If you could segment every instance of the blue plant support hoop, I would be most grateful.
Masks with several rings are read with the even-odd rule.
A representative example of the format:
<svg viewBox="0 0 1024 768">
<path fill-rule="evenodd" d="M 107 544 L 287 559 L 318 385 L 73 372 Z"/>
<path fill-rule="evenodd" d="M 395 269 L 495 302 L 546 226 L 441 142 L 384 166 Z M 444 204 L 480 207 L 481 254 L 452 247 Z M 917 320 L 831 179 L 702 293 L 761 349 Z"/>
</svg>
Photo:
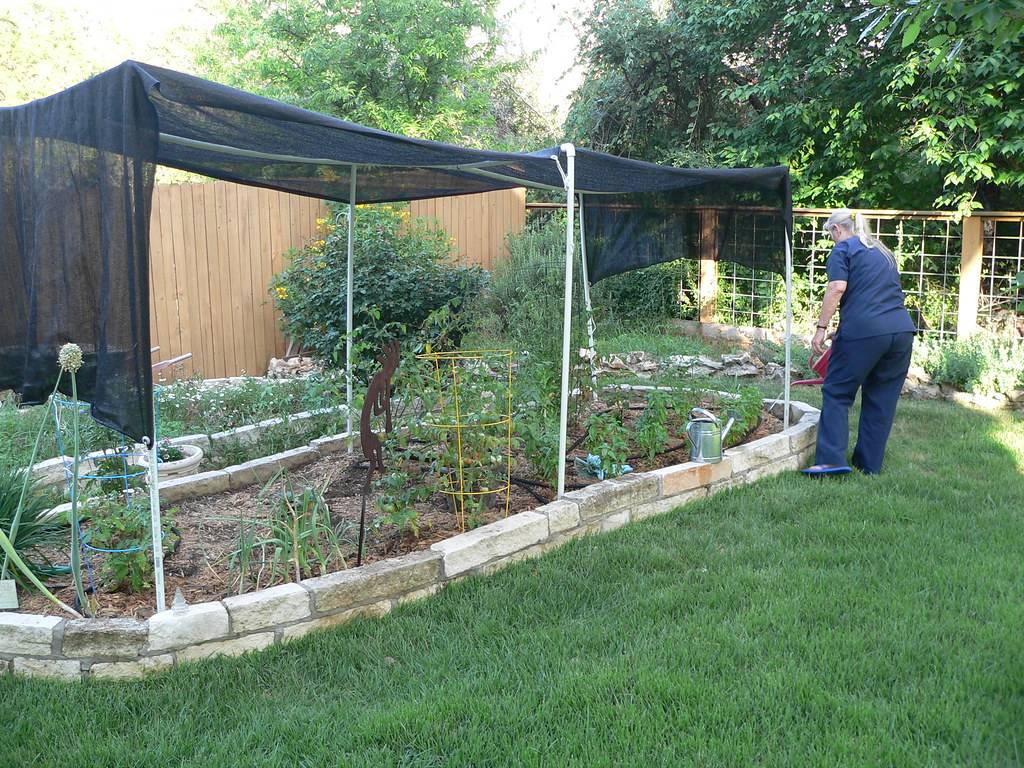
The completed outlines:
<svg viewBox="0 0 1024 768">
<path fill-rule="evenodd" d="M 135 503 L 142 490 L 132 485 L 139 478 L 149 474 L 151 528 L 149 541 L 134 547 L 110 549 L 93 546 L 85 533 L 79 531 L 79 544 L 86 553 L 129 554 L 152 548 L 157 592 L 157 611 L 162 611 L 165 606 L 162 547 L 158 484 L 158 439 L 142 450 L 127 446 L 120 446 L 100 454 L 79 455 L 79 482 L 87 481 L 118 483 L 129 510 L 137 510 L 141 516 L 145 514 L 144 507 Z M 73 500 L 79 491 L 74 481 L 73 458 L 66 455 L 62 430 L 63 412 L 73 410 L 77 405 L 74 401 L 55 395 L 52 399 L 57 447 L 64 460 L 65 481 L 69 499 Z M 121 472 L 99 474 L 99 463 L 120 460 Z M 96 581 L 92 556 L 85 556 L 90 589 L 95 595 Z M 154 387 L 154 430 L 159 435 L 159 387 Z M 77 407 L 80 413 L 91 417 L 89 403 L 78 401 Z M 149 468 L 139 465 L 141 459 L 148 459 Z M 88 470 L 82 473 L 82 468 L 91 466 Z"/>
</svg>

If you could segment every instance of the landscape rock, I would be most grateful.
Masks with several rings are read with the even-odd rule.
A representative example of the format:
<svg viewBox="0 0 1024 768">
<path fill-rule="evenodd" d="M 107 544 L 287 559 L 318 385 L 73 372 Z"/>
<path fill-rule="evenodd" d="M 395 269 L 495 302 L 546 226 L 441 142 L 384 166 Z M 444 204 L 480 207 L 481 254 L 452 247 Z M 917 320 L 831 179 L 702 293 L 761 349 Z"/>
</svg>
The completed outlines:
<svg viewBox="0 0 1024 768">
<path fill-rule="evenodd" d="M 322 370 L 313 357 L 295 356 L 281 359 L 272 357 L 268 366 L 267 379 L 305 378 Z"/>
<path fill-rule="evenodd" d="M 288 642 L 301 638 L 314 631 L 324 630 L 338 626 L 358 618 L 379 618 L 390 612 L 392 605 L 391 600 L 384 600 L 308 621 L 299 623 L 283 628 L 281 642 Z"/>
<path fill-rule="evenodd" d="M 140 678 L 149 673 L 169 668 L 174 664 L 174 657 L 168 654 L 140 658 L 136 661 L 116 662 L 104 662 L 94 663 L 88 671 L 93 678 L 120 680 Z"/>
<path fill-rule="evenodd" d="M 241 634 L 303 619 L 311 615 L 311 602 L 309 592 L 298 584 L 288 583 L 246 594 L 233 596 L 223 600 L 231 620 L 231 631 L 235 634 Z"/>
<path fill-rule="evenodd" d="M 422 589 L 440 580 L 442 555 L 434 551 L 423 551 L 319 577 L 304 580 L 300 584 L 313 595 L 315 612 L 321 613 L 386 599 L 396 598 L 404 594 Z"/>
<path fill-rule="evenodd" d="M 229 489 L 230 478 L 227 472 L 220 470 L 213 470 L 196 474 L 162 481 L 159 485 L 161 502 L 172 503 L 188 498 L 223 492 Z"/>
<path fill-rule="evenodd" d="M 546 515 L 548 519 L 549 531 L 551 535 L 576 527 L 580 522 L 580 517 L 578 504 L 564 499 L 560 499 L 549 503 L 535 509 L 538 514 Z"/>
<path fill-rule="evenodd" d="M 13 654 L 49 655 L 52 651 L 54 631 L 63 620 L 58 617 L 4 612 L 0 612 L 0 651 Z"/>
<path fill-rule="evenodd" d="M 238 656 L 250 651 L 261 650 L 270 646 L 275 642 L 275 632 L 266 632 L 247 635 L 239 638 L 221 641 L 210 642 L 185 648 L 178 652 L 177 656 L 179 661 L 192 661 L 209 658 L 215 656 Z"/>
<path fill-rule="evenodd" d="M 224 637 L 229 634 L 229 619 L 227 609 L 219 602 L 208 602 L 192 605 L 181 611 L 175 610 L 167 610 L 156 614 L 148 620 L 149 630 L 149 651 L 162 651 Z"/>
<path fill-rule="evenodd" d="M 491 560 L 507 556 L 513 553 L 544 541 L 548 538 L 548 517 L 531 511 L 517 514 L 505 519 L 486 525 L 432 545 L 431 550 L 441 554 L 444 559 L 444 572 L 447 579 L 487 564 Z"/>
<path fill-rule="evenodd" d="M 36 659 L 15 657 L 13 661 L 12 670 L 15 675 L 65 680 L 78 680 L 81 676 L 81 663 L 76 660 Z"/>
<path fill-rule="evenodd" d="M 624 478 L 600 482 L 566 494 L 565 498 L 578 504 L 581 520 L 585 523 L 655 498 L 659 493 L 659 480 L 651 473 L 644 473 L 640 475 L 628 475 Z"/>
<path fill-rule="evenodd" d="M 69 620 L 65 626 L 61 651 L 63 656 L 90 658 L 137 656 L 145 644 L 148 634 L 145 623 L 133 619 L 121 618 L 107 619 L 79 619 Z"/>
</svg>

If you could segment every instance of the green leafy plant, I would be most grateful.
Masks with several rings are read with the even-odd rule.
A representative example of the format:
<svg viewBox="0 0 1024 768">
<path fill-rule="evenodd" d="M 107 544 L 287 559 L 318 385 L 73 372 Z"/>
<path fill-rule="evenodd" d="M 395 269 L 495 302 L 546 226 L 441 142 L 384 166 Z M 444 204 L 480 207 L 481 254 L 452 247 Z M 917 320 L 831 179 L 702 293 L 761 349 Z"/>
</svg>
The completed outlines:
<svg viewBox="0 0 1024 768">
<path fill-rule="evenodd" d="M 653 459 L 659 452 L 663 450 L 669 438 L 669 434 L 667 426 L 669 398 L 666 393 L 654 391 L 648 394 L 646 407 L 637 422 L 636 427 L 636 441 L 642 452 L 648 459 Z"/>
<path fill-rule="evenodd" d="M 121 493 L 127 490 L 142 488 L 145 484 L 146 470 L 143 466 L 129 463 L 125 456 L 130 452 L 127 447 L 122 446 L 111 450 L 111 455 L 92 460 L 93 468 L 88 474 L 100 479 L 92 481 L 101 494 L 112 494 Z"/>
<path fill-rule="evenodd" d="M 185 452 L 180 448 L 171 444 L 168 439 L 160 443 L 158 447 L 158 460 L 161 462 L 168 462 L 179 461 L 185 458 Z"/>
<path fill-rule="evenodd" d="M 409 221 L 407 209 L 390 205 L 357 208 L 355 240 L 359 243 L 354 260 L 354 326 L 359 332 L 355 340 L 374 353 L 394 338 L 418 338 L 427 319 L 439 308 L 446 307 L 455 314 L 479 291 L 484 276 L 480 269 L 454 266 L 449 261 L 450 246 L 445 233 L 420 220 Z M 325 364 L 343 364 L 346 328 L 346 296 L 338 287 L 346 285 L 347 259 L 347 228 L 325 222 L 322 239 L 291 255 L 289 265 L 273 278 L 270 289 L 276 305 L 282 313 L 285 331 Z M 346 208 L 335 208 L 333 221 L 344 215 Z"/>
<path fill-rule="evenodd" d="M 406 472 L 397 470 L 388 473 L 377 479 L 373 486 L 380 492 L 375 502 L 376 509 L 381 513 L 374 521 L 375 527 L 379 528 L 385 525 L 395 526 L 401 535 L 408 531 L 415 539 L 420 537 L 420 519 L 415 504 L 427 500 L 435 490 L 429 485 L 415 480 Z"/>
<path fill-rule="evenodd" d="M 587 436 L 583 446 L 589 453 L 600 457 L 602 469 L 607 477 L 615 477 L 621 475 L 628 458 L 630 448 L 628 428 L 624 425 L 621 410 L 617 408 L 591 415 L 586 422 Z"/>
<path fill-rule="evenodd" d="M 128 503 L 117 497 L 109 496 L 90 506 L 90 517 L 86 538 L 89 546 L 102 550 L 112 550 L 103 553 L 102 573 L 105 586 L 112 591 L 140 592 L 152 586 L 154 575 L 149 510 L 145 505 Z M 164 553 L 172 553 L 180 539 L 172 524 L 178 509 L 172 508 L 163 511 L 161 524 Z"/>
<path fill-rule="evenodd" d="M 319 486 L 297 489 L 288 481 L 284 490 L 275 496 L 268 506 L 265 525 L 258 526 L 268 532 L 264 535 L 258 535 L 256 523 L 249 521 L 240 521 L 239 547 L 229 555 L 229 563 L 240 571 L 240 591 L 254 566 L 260 570 L 254 580 L 258 589 L 263 568 L 269 568 L 268 584 L 278 580 L 300 580 L 317 574 L 322 575 L 340 567 L 345 568 L 345 552 L 351 547 L 350 524 L 334 524 L 324 493 L 334 479 L 328 476 Z M 274 476 L 264 487 L 263 495 L 278 478 Z"/>
<path fill-rule="evenodd" d="M 39 485 L 26 476 L 27 470 L 0 468 L 0 530 L 12 532 L 10 537 L 16 550 L 34 575 L 41 579 L 45 579 L 55 573 L 46 551 L 62 545 L 67 535 L 67 527 L 56 517 L 44 518 L 43 514 L 51 508 L 49 501 Z M 13 575 L 23 588 L 30 583 L 25 573 L 15 570 Z"/>
<path fill-rule="evenodd" d="M 951 385 L 961 390 L 989 395 L 1007 392 L 1024 385 L 1024 344 L 1013 339 L 980 333 L 969 337 L 946 342 L 920 342 L 916 351 L 918 357 L 927 373 L 938 383 Z"/>
</svg>

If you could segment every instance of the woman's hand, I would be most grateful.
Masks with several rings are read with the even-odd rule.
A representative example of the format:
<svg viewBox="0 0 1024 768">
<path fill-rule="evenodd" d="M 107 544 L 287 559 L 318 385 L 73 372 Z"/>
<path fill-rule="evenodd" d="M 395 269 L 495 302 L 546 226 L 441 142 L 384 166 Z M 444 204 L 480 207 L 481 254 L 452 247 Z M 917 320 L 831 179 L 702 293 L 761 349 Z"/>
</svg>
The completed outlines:
<svg viewBox="0 0 1024 768">
<path fill-rule="evenodd" d="M 818 355 L 823 354 L 826 348 L 824 343 L 826 339 L 826 332 L 824 329 L 818 328 L 812 339 L 811 344 L 812 350 Z"/>
</svg>

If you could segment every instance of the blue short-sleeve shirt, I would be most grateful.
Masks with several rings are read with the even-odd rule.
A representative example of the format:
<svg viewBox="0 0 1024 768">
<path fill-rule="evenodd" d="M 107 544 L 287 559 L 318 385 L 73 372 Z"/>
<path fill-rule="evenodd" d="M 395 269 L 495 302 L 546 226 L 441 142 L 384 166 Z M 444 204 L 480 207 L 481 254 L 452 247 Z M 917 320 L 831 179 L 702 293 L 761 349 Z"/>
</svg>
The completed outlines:
<svg viewBox="0 0 1024 768">
<path fill-rule="evenodd" d="M 844 339 L 855 339 L 916 330 L 914 323 L 906 309 L 898 269 L 880 249 L 866 245 L 856 235 L 836 244 L 828 259 L 826 267 L 829 281 L 847 281 L 847 287 L 839 306 L 840 319 L 838 336 Z"/>
</svg>

